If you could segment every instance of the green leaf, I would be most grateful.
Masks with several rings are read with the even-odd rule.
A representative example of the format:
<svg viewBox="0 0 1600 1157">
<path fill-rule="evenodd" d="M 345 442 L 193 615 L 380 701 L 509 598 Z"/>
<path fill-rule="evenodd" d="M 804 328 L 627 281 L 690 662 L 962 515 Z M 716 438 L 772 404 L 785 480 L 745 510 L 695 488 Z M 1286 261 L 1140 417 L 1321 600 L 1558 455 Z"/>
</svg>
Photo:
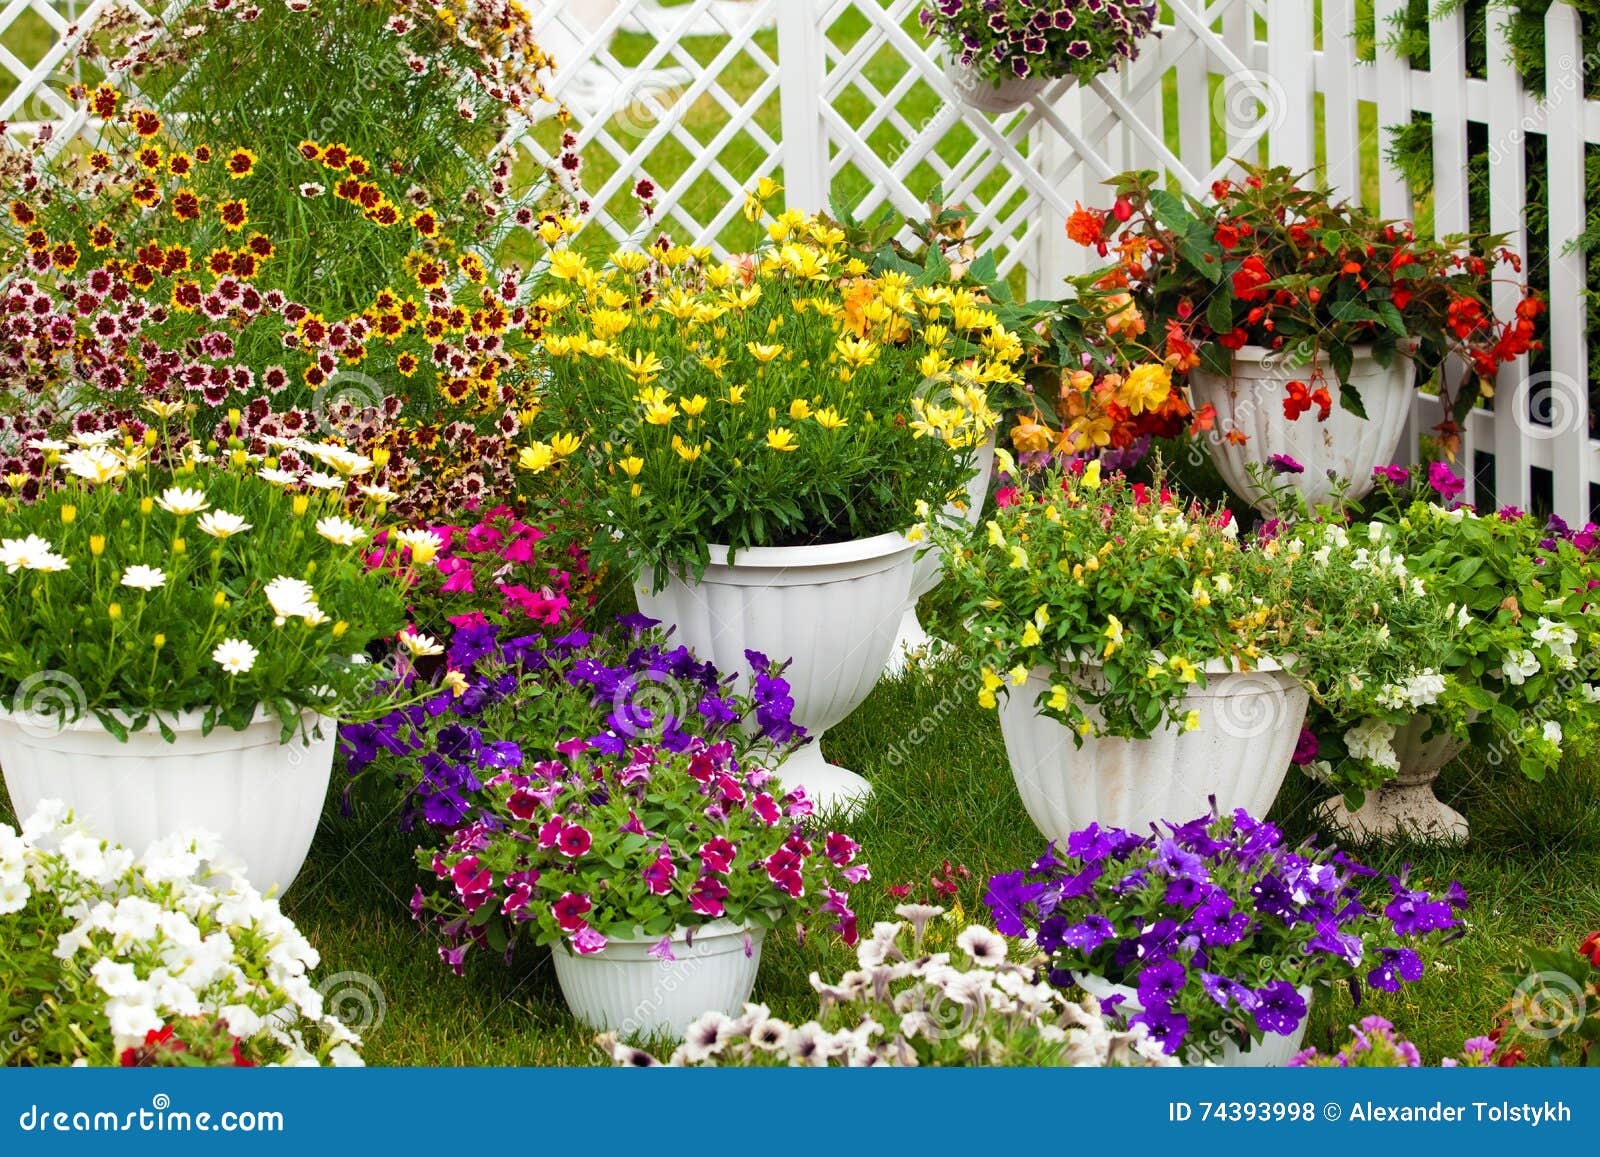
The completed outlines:
<svg viewBox="0 0 1600 1157">
<path fill-rule="evenodd" d="M 1379 315 L 1360 301 L 1352 300 L 1341 300 L 1333 303 L 1329 308 L 1329 313 L 1333 320 L 1341 322 L 1379 322 L 1383 320 Z"/>
<path fill-rule="evenodd" d="M 1340 404 L 1342 408 L 1364 419 L 1368 417 L 1361 394 L 1351 385 L 1342 385 L 1340 389 Z"/>
<path fill-rule="evenodd" d="M 1228 334 L 1233 328 L 1233 300 L 1231 295 L 1221 292 L 1212 295 L 1206 310 L 1206 322 L 1216 334 Z"/>
<path fill-rule="evenodd" d="M 1233 370 L 1232 352 L 1213 341 L 1200 348 L 1199 353 L 1202 368 L 1211 373 L 1223 377 L 1231 377 Z"/>
</svg>

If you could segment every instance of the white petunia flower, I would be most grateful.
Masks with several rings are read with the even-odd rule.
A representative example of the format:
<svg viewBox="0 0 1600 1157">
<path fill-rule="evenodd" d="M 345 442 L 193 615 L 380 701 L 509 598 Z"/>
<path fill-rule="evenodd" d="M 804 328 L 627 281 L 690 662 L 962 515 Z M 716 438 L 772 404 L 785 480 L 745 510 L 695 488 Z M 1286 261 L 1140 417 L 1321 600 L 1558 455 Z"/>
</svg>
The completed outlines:
<svg viewBox="0 0 1600 1157">
<path fill-rule="evenodd" d="M 1563 739 L 1563 731 L 1559 722 L 1551 720 L 1544 723 L 1542 730 L 1542 739 L 1559 745 Z"/>
<path fill-rule="evenodd" d="M 258 650 L 247 641 L 241 639 L 229 638 L 218 644 L 212 653 L 212 659 L 231 675 L 243 674 L 251 670 L 259 654 Z"/>
<path fill-rule="evenodd" d="M 1007 945 L 1003 937 L 992 930 L 981 925 L 972 924 L 957 936 L 956 944 L 977 964 L 993 967 L 1006 959 Z"/>
<path fill-rule="evenodd" d="M 1380 719 L 1368 718 L 1344 734 L 1346 748 L 1352 758 L 1366 761 L 1380 767 L 1398 770 L 1398 759 L 1392 744 L 1396 728 Z"/>
<path fill-rule="evenodd" d="M 121 579 L 121 585 L 148 592 L 164 586 L 167 577 L 161 569 L 141 564 L 128 567 Z"/>
<path fill-rule="evenodd" d="M 1519 686 L 1525 683 L 1528 678 L 1538 674 L 1542 668 L 1537 656 L 1530 650 L 1509 652 L 1502 666 L 1502 675 L 1511 685 Z"/>
</svg>

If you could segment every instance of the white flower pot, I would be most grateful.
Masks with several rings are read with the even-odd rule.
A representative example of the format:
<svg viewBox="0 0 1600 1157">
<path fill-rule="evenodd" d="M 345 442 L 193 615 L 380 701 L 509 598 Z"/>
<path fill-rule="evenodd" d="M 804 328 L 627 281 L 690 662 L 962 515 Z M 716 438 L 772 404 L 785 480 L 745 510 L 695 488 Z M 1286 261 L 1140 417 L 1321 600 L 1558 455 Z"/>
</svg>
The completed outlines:
<svg viewBox="0 0 1600 1157">
<path fill-rule="evenodd" d="M 649 954 L 659 940 L 609 939 L 606 949 L 591 955 L 577 955 L 563 941 L 551 949 L 560 988 L 574 1016 L 585 1025 L 624 1037 L 668 1034 L 680 1040 L 687 1026 L 704 1013 L 714 1009 L 736 1017 L 751 995 L 760 963 L 765 928 L 718 921 L 695 929 L 691 945 L 683 928 L 673 932 L 671 948 L 674 961 L 663 961 Z"/>
<path fill-rule="evenodd" d="M 1203 1045 L 1192 1041 L 1184 1051 L 1183 1063 L 1192 1066 L 1214 1063 L 1223 1067 L 1287 1067 L 1288 1063 L 1302 1048 L 1309 1021 L 1308 1015 L 1290 1036 L 1268 1033 L 1242 1050 L 1231 1036 L 1224 1035 Z M 1100 975 L 1073 973 L 1074 981 L 1084 990 L 1102 1002 L 1117 994 L 1124 998 L 1117 1008 L 1129 1018 L 1143 1011 L 1136 990 L 1128 986 L 1115 984 Z M 1296 990 L 1309 1009 L 1313 993 L 1311 987 L 1303 986 Z"/>
<path fill-rule="evenodd" d="M 997 78 L 986 77 L 973 66 L 961 64 L 958 54 L 947 52 L 943 67 L 944 74 L 960 100 L 965 104 L 985 113 L 1002 114 L 1014 111 L 1040 95 L 1050 82 L 1050 78 L 1039 76 L 1020 78 L 1010 75 Z"/>
<path fill-rule="evenodd" d="M 1313 506 L 1330 500 L 1335 488 L 1330 473 L 1345 481 L 1345 496 L 1358 500 L 1372 489 L 1374 468 L 1393 462 L 1412 401 L 1417 369 L 1411 358 L 1398 355 L 1387 370 L 1378 364 L 1368 349 L 1356 349 L 1349 381 L 1361 398 L 1368 417 L 1364 420 L 1338 404 L 1338 382 L 1326 356 L 1318 364 L 1335 401 L 1328 420 L 1318 421 L 1315 409 L 1293 421 L 1285 417 L 1282 404 L 1288 382 L 1309 382 L 1314 369 L 1308 364 L 1291 365 L 1286 354 L 1248 345 L 1234 353 L 1232 378 L 1220 377 L 1195 367 L 1188 376 L 1196 409 L 1211 403 L 1218 418 L 1209 440 L 1211 455 L 1222 477 L 1234 491 L 1264 513 L 1273 514 L 1272 500 L 1249 477 L 1252 464 L 1269 471 L 1268 458 L 1281 453 L 1304 465 L 1304 474 L 1282 476 Z M 1241 446 L 1228 441 L 1225 435 L 1235 430 L 1249 437 Z"/>
<path fill-rule="evenodd" d="M 801 787 L 821 810 L 857 808 L 871 792 L 865 778 L 824 761 L 820 747 L 823 734 L 854 711 L 877 684 L 895 640 L 895 632 L 909 595 L 916 546 L 898 532 L 850 542 L 800 547 L 754 548 L 741 551 L 729 565 L 727 547 L 711 546 L 711 564 L 700 581 L 690 583 L 674 575 L 660 593 L 651 593 L 647 577 L 636 586 L 639 610 L 675 628 L 675 637 L 724 672 L 738 672 L 742 687 L 748 684 L 747 648 L 761 652 L 776 662 L 792 661 L 786 673 L 794 701 L 793 718 L 813 740 L 789 756 L 777 771 L 786 787 Z"/>
<path fill-rule="evenodd" d="M 16 815 L 29 816 L 44 799 L 61 799 L 98 835 L 141 853 L 155 840 L 189 831 L 208 831 L 220 837 L 227 853 L 244 864 L 246 880 L 259 891 L 286 890 L 296 878 L 317 830 L 329 784 L 337 729 L 336 721 L 307 712 L 295 739 L 281 744 L 281 723 L 262 714 L 242 733 L 220 725 L 203 737 L 200 712 L 187 712 L 168 720 L 177 740 L 168 744 L 153 726 L 131 734 L 123 744 L 92 717 L 80 718 L 60 728 L 58 721 L 0 711 L 0 766 Z"/>
<path fill-rule="evenodd" d="M 1321 820 L 1356 841 L 1384 841 L 1404 837 L 1424 842 L 1461 843 L 1469 837 L 1469 824 L 1463 815 L 1436 799 L 1433 786 L 1441 770 L 1468 745 L 1441 727 L 1433 736 L 1424 738 L 1430 726 L 1430 717 L 1421 714 L 1395 733 L 1393 744 L 1400 768 L 1396 778 L 1367 794 L 1362 807 L 1352 812 L 1340 797 L 1326 801 L 1319 810 Z"/>
<path fill-rule="evenodd" d="M 1034 710 L 1038 695 L 1049 690 L 1053 672 L 1041 666 L 999 703 L 1000 724 L 1016 784 L 1029 815 L 1046 838 L 1061 841 L 1092 823 L 1144 833 L 1156 821 L 1183 822 L 1209 813 L 1211 796 L 1224 814 L 1241 807 L 1257 817 L 1267 814 L 1287 773 L 1307 708 L 1308 693 L 1276 663 L 1264 659 L 1257 671 L 1231 671 L 1219 660 L 1205 666 L 1207 685 L 1190 689 L 1180 710 L 1199 712 L 1199 726 L 1193 732 L 1169 725 L 1145 740 L 1085 737 L 1078 747 L 1074 730 Z M 1099 666 L 1086 665 L 1077 679 L 1098 679 Z"/>
<path fill-rule="evenodd" d="M 940 583 L 943 572 L 943 555 L 938 549 L 929 549 L 914 560 L 911 596 L 900 623 L 885 673 L 892 676 L 903 670 L 909 656 L 923 651 L 931 640 L 921 624 L 917 614 L 917 602 Z M 963 517 L 969 525 L 976 526 L 980 519 L 993 472 L 997 431 L 981 446 L 976 459 L 976 471 L 966 484 L 967 504 L 964 513 L 955 511 L 953 503 L 946 511 L 949 518 Z"/>
</svg>

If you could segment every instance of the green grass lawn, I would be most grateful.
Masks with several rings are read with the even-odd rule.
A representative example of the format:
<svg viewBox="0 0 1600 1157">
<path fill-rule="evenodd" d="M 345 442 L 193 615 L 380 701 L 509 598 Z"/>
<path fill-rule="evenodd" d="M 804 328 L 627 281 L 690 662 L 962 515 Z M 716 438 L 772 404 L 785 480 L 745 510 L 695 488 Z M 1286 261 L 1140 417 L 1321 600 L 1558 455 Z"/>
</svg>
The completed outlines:
<svg viewBox="0 0 1600 1157">
<path fill-rule="evenodd" d="M 410 854 L 415 841 L 398 833 L 384 810 L 367 803 L 346 820 L 331 802 L 311 860 L 284 905 L 325 955 L 321 974 L 362 973 L 335 986 L 381 996 L 382 1019 L 367 1032 L 368 1063 L 387 1065 L 596 1064 L 589 1034 L 568 1016 L 545 949 L 523 949 L 509 965 L 480 953 L 460 980 L 438 958 L 435 936 L 411 919 L 407 905 L 417 874 Z M 1467 935 L 1430 956 L 1427 976 L 1397 995 L 1369 994 L 1361 1012 L 1381 1012 L 1414 1038 L 1430 1061 L 1456 1052 L 1464 1039 L 1491 1028 L 1511 989 L 1498 974 L 1528 943 L 1567 943 L 1600 924 L 1600 764 L 1578 759 L 1544 785 L 1523 783 L 1514 771 L 1488 769 L 1468 755 L 1446 771 L 1439 794 L 1473 821 L 1474 837 L 1464 849 L 1362 848 L 1365 862 L 1390 872 L 1409 862 L 1414 879 L 1432 888 L 1459 878 L 1472 898 Z M 888 886 L 909 881 L 924 885 L 946 860 L 971 870 L 959 897 L 965 914 L 978 921 L 987 915 L 981 901 L 988 875 L 1025 866 L 1044 846 L 1015 793 L 995 717 L 974 705 L 971 681 L 954 661 L 881 685 L 863 707 L 828 736 L 827 755 L 865 774 L 876 788 L 873 802 L 848 829 L 863 843 L 875 877 L 851 892 L 864 924 L 893 918 Z M 755 997 L 790 1019 L 816 1015 L 816 1000 L 806 979 L 813 969 L 830 978 L 853 965 L 853 954 L 820 932 L 799 947 L 790 927 L 769 935 Z M 1315 833 L 1312 810 L 1322 795 L 1293 772 L 1272 815 L 1297 839 Z M 1314 1012 L 1311 1041 L 1320 1042 L 1358 1016 L 1343 993 Z"/>
</svg>

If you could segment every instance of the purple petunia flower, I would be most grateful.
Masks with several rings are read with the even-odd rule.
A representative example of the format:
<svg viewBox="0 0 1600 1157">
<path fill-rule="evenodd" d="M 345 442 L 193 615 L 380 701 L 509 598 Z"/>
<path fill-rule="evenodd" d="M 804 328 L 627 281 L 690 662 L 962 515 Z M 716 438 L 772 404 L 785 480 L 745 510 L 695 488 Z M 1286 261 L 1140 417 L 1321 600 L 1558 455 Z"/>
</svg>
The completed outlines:
<svg viewBox="0 0 1600 1157">
<path fill-rule="evenodd" d="M 1282 454 L 1272 454 L 1267 460 L 1267 464 L 1276 472 L 1280 474 L 1302 474 L 1305 470 L 1304 466 L 1292 457 Z"/>
<path fill-rule="evenodd" d="M 1293 985 L 1283 980 L 1277 980 L 1256 991 L 1257 1002 L 1254 1012 L 1257 1025 L 1263 1032 L 1287 1036 L 1293 1035 L 1305 1019 L 1307 1011 L 1306 1002 Z"/>
<path fill-rule="evenodd" d="M 1302 728 L 1291 759 L 1292 763 L 1298 766 L 1307 766 L 1315 760 L 1320 750 L 1320 744 L 1315 734 L 1307 728 Z"/>
</svg>

